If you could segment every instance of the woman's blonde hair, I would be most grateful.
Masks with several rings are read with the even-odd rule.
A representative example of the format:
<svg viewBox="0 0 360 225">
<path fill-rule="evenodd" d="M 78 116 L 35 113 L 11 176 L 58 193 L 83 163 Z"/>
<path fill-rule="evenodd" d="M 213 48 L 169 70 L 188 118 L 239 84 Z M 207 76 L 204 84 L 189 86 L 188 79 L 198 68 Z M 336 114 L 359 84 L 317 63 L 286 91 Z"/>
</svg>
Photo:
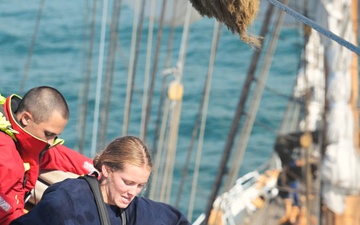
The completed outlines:
<svg viewBox="0 0 360 225">
<path fill-rule="evenodd" d="M 94 158 L 93 162 L 94 166 L 97 170 L 101 172 L 102 165 L 108 166 L 111 170 L 115 171 L 119 171 L 123 170 L 126 164 L 130 164 L 141 167 L 146 165 L 151 171 L 152 167 L 152 162 L 149 150 L 143 142 L 139 138 L 132 136 L 126 136 L 117 138 L 110 143 L 105 149 Z"/>
</svg>

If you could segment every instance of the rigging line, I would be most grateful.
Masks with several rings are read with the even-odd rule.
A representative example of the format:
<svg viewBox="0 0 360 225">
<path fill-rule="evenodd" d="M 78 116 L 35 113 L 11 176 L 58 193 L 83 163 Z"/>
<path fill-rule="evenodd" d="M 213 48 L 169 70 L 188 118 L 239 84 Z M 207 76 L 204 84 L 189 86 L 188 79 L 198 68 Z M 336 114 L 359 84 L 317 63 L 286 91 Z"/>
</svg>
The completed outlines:
<svg viewBox="0 0 360 225">
<path fill-rule="evenodd" d="M 335 41 L 341 45 L 347 48 L 358 55 L 360 55 L 360 48 L 356 46 L 326 29 L 317 24 L 313 21 L 297 12 L 289 7 L 281 3 L 276 0 L 268 0 L 269 2 L 278 8 L 282 10 L 291 16 L 300 21 L 311 27 L 319 32 L 324 35 Z"/>
<path fill-rule="evenodd" d="M 204 99 L 201 115 L 202 115 L 201 120 L 200 130 L 198 144 L 196 159 L 194 169 L 193 181 L 192 183 L 191 194 L 187 219 L 191 220 L 193 212 L 198 179 L 200 164 L 202 155 L 204 136 L 206 124 L 209 100 L 213 71 L 218 45 L 221 33 L 221 24 L 215 20 L 215 26 L 214 26 L 212 46 L 210 54 L 209 64 L 205 88 Z"/>
<path fill-rule="evenodd" d="M 157 37 L 157 41 L 155 51 L 155 55 L 153 63 L 152 73 L 151 77 L 150 88 L 148 92 L 148 97 L 146 111 L 145 115 L 143 140 L 146 142 L 147 134 L 148 130 L 148 126 L 151 114 L 152 101 L 155 83 L 155 78 L 156 76 L 158 63 L 161 44 L 162 37 L 163 33 L 164 20 L 165 16 L 165 10 L 167 2 L 167 0 L 163 0 L 161 15 L 160 20 L 160 24 L 158 28 Z"/>
<path fill-rule="evenodd" d="M 176 152 L 177 149 L 178 131 L 180 120 L 181 110 L 182 100 L 176 100 L 171 102 L 172 106 L 169 106 L 172 108 L 172 112 L 170 116 L 170 126 L 168 146 L 168 156 L 166 162 L 166 170 L 168 174 L 167 191 L 165 196 L 165 200 L 168 204 L 170 201 L 170 197 L 172 186 L 173 177 L 173 173 L 174 169 Z M 190 2 L 187 3 L 190 5 Z"/>
<path fill-rule="evenodd" d="M 176 207 L 178 207 L 180 202 L 180 197 L 181 197 L 184 186 L 191 157 L 193 149 L 193 147 L 195 143 L 195 139 L 196 139 L 199 127 L 199 125 L 201 117 L 201 113 L 203 106 L 205 97 L 206 89 L 206 85 L 204 85 L 202 97 L 201 101 L 198 108 L 197 113 L 194 124 L 192 132 L 192 137 L 188 148 L 187 153 L 185 164 L 183 167 L 182 174 L 182 178 L 180 182 L 180 186 L 178 192 L 175 204 Z"/>
<path fill-rule="evenodd" d="M 279 134 L 285 134 L 291 131 L 298 129 L 298 125 L 300 122 L 300 118 L 303 110 L 302 109 L 301 105 L 288 101 L 286 108 L 280 127 L 278 131 Z"/>
<path fill-rule="evenodd" d="M 303 106 L 305 105 L 304 99 L 297 97 L 295 97 L 294 91 L 298 81 L 296 78 L 295 81 L 292 87 L 292 92 L 291 96 L 289 96 L 287 103 L 285 112 L 279 129 L 278 130 L 279 134 L 283 134 L 294 130 L 297 129 L 298 125 L 300 122 L 300 116 L 302 113 Z M 301 61 L 304 61 L 300 58 L 299 60 L 298 69 L 300 68 Z"/>
<path fill-rule="evenodd" d="M 176 66 L 176 72 L 175 74 L 177 79 L 181 82 L 182 78 L 186 55 L 187 45 L 189 33 L 191 16 L 191 8 L 192 6 L 190 2 L 188 2 L 186 13 L 186 17 L 185 19 L 180 48 L 177 65 Z"/>
<path fill-rule="evenodd" d="M 178 85 L 181 85 L 181 82 L 186 55 L 187 46 L 189 34 L 191 18 L 192 5 L 188 0 L 187 5 L 185 19 L 183 29 L 181 40 L 180 49 L 177 63 L 174 75 L 175 77 L 175 82 L 178 82 Z M 182 96 L 180 100 L 173 100 L 172 102 L 173 106 L 173 110 L 171 116 L 170 136 L 170 140 L 168 141 L 169 145 L 170 153 L 175 157 L 177 147 L 178 131 L 181 112 Z M 169 191 L 167 194 L 167 201 L 169 201 L 172 182 L 172 179 L 174 167 L 174 163 L 170 164 L 168 162 L 170 174 L 168 185 L 169 183 Z"/>
<path fill-rule="evenodd" d="M 237 107 L 229 133 L 224 149 L 220 164 L 217 175 L 214 182 L 213 188 L 207 203 L 205 213 L 205 220 L 200 224 L 204 225 L 208 223 L 209 216 L 212 209 L 213 203 L 215 200 L 220 187 L 221 182 L 231 150 L 234 140 L 239 124 L 243 110 L 248 97 L 251 84 L 253 80 L 255 71 L 257 66 L 257 63 L 260 58 L 261 52 L 261 47 L 259 51 L 255 51 L 252 57 L 251 65 L 250 65 L 245 82 L 244 82 L 239 100 Z M 261 29 L 260 36 L 263 36 L 267 33 L 268 27 L 263 25 Z M 268 19 L 272 14 L 273 8 L 270 4 L 266 13 Z"/>
<path fill-rule="evenodd" d="M 153 149 L 156 149 L 158 134 L 159 136 L 159 127 L 162 111 L 164 99 L 166 97 L 165 90 L 166 90 L 167 76 L 163 76 L 162 83 L 161 91 L 158 108 L 157 114 L 157 118 L 155 124 L 155 129 L 153 141 Z M 166 59 L 164 67 L 169 68 L 170 67 L 170 63 L 172 50 L 174 35 L 175 26 L 176 18 L 176 14 L 177 10 L 176 5 L 177 7 L 176 1 L 173 1 L 172 17 L 170 29 L 170 33 L 168 39 L 168 43 Z"/>
<path fill-rule="evenodd" d="M 110 34 L 109 49 L 108 53 L 107 60 L 106 74 L 104 84 L 105 90 L 103 93 L 103 106 L 101 109 L 101 113 L 100 117 L 101 127 L 98 133 L 99 139 L 97 149 L 102 149 L 105 147 L 107 134 L 108 120 L 110 110 L 111 96 L 113 83 L 114 71 L 116 55 L 117 46 L 118 32 L 118 27 L 121 9 L 121 0 L 115 0 L 113 3 L 113 8 L 112 19 L 110 27 Z"/>
<path fill-rule="evenodd" d="M 197 113 L 194 125 L 192 132 L 192 136 L 190 144 L 188 148 L 187 153 L 185 164 L 182 171 L 182 177 L 180 182 L 180 186 L 178 191 L 177 196 L 175 203 L 175 207 L 179 207 L 180 199 L 184 186 L 191 157 L 193 148 L 198 131 L 199 123 L 201 115 L 200 110 L 201 112 L 202 105 L 204 100 L 205 86 L 204 87 L 201 104 L 199 106 L 198 113 Z"/>
<path fill-rule="evenodd" d="M 264 88 L 269 72 L 272 60 L 277 44 L 279 38 L 279 34 L 282 26 L 285 13 L 281 11 L 280 12 L 277 19 L 277 21 L 274 29 L 267 49 L 265 55 L 261 68 L 259 78 L 260 76 L 259 82 L 256 83 L 250 103 L 249 112 L 250 117 L 247 117 L 242 128 L 237 141 L 237 146 L 236 146 L 234 155 L 232 159 L 229 175 L 227 177 L 226 182 L 227 191 L 235 182 L 237 177 L 245 154 L 250 135 L 254 122 L 256 116 L 258 111 Z M 285 0 L 286 5 L 289 0 Z"/>
<path fill-rule="evenodd" d="M 292 95 L 288 95 L 279 91 L 274 88 L 270 87 L 269 85 L 265 85 L 264 90 L 265 90 L 279 97 L 281 97 L 285 99 L 289 99 L 287 100 L 299 103 L 304 103 L 304 101 L 299 98 L 295 97 Z M 258 82 L 257 79 L 256 80 L 255 78 L 256 82 Z"/>
<path fill-rule="evenodd" d="M 172 109 L 171 109 L 173 104 L 171 100 L 170 99 L 166 99 L 166 103 L 167 107 L 165 110 L 166 112 L 166 116 L 163 121 L 164 122 L 163 127 L 164 128 L 163 132 L 162 143 L 164 143 L 161 147 L 160 151 L 163 158 L 164 159 L 162 164 L 163 168 L 163 174 L 162 179 L 159 185 L 160 192 L 158 198 L 159 201 L 165 201 L 164 198 L 166 198 L 167 193 L 167 189 L 169 181 L 169 162 L 167 161 L 170 161 L 169 157 L 171 150 L 171 146 L 169 149 L 170 142 L 168 137 L 171 136 L 171 131 L 169 131 L 171 126 L 172 120 L 171 116 L 172 117 L 171 113 Z M 162 151 L 164 146 L 168 147 L 166 151 Z"/>
<path fill-rule="evenodd" d="M 162 83 L 160 96 L 158 108 L 157 114 L 157 118 L 155 124 L 155 128 L 153 140 L 153 145 L 152 145 L 154 150 L 156 149 L 157 143 L 159 136 L 159 130 L 160 118 L 161 118 L 164 99 L 166 98 L 166 92 L 165 94 L 166 88 L 168 75 L 166 74 L 165 73 L 162 77 Z M 157 154 L 156 153 L 156 151 L 152 151 L 153 155 Z"/>
<path fill-rule="evenodd" d="M 274 134 L 277 134 L 277 130 L 276 130 L 270 126 L 264 123 L 260 122 L 257 120 L 255 120 L 254 124 L 258 125 L 269 131 Z M 244 116 L 249 117 L 252 115 L 247 114 Z"/>
<path fill-rule="evenodd" d="M 95 30 L 96 12 L 97 6 L 96 2 L 98 1 L 92 1 L 94 2 L 92 15 L 91 26 L 91 30 L 89 46 L 88 57 L 86 74 L 84 95 L 81 97 L 82 101 L 80 107 L 79 124 L 80 132 L 80 139 L 78 140 L 78 144 L 79 152 L 82 153 L 84 148 L 85 142 L 86 121 L 88 108 L 88 100 L 90 88 L 90 82 L 92 70 L 92 64 L 93 58 L 92 60 L 94 42 Z"/>
<path fill-rule="evenodd" d="M 281 134 L 291 131 L 295 129 L 299 123 L 301 111 L 302 107 L 300 106 L 305 105 L 305 104 L 303 100 L 299 98 L 294 96 L 294 90 L 296 85 L 298 81 L 296 78 L 292 88 L 292 94 L 293 95 L 289 96 L 286 108 L 280 127 L 278 131 Z M 301 60 L 302 59 L 298 60 L 301 61 Z"/>
<path fill-rule="evenodd" d="M 163 173 L 164 170 L 160 168 L 161 163 L 161 159 L 164 143 L 164 138 L 166 130 L 166 125 L 168 120 L 169 108 L 169 101 L 170 100 L 166 99 L 165 104 L 165 108 L 162 120 L 162 124 L 160 132 L 159 141 L 160 139 L 159 143 L 156 156 L 154 172 L 152 177 L 150 193 L 149 198 L 154 199 L 158 198 L 160 197 L 156 195 L 155 191 L 160 189 L 156 188 L 156 185 L 164 182 L 158 182 L 157 179 L 158 176 L 161 178 L 159 175 L 159 171 Z M 163 179 L 165 177 L 163 176 L 162 176 Z"/>
<path fill-rule="evenodd" d="M 142 0 L 142 3 L 140 13 L 140 22 L 138 27 L 138 13 L 137 11 L 139 7 L 139 0 L 135 0 L 134 16 L 133 27 L 132 39 L 130 57 L 128 75 L 126 98 L 124 110 L 123 129 L 122 135 L 126 135 L 128 130 L 129 122 L 130 118 L 131 106 L 133 92 L 135 80 L 137 64 L 139 56 L 140 41 L 141 41 L 143 23 L 144 17 L 144 13 L 146 2 L 146 0 Z"/>
<path fill-rule="evenodd" d="M 32 37 L 31 44 L 28 53 L 24 71 L 22 78 L 22 80 L 20 90 L 20 94 L 23 94 L 30 66 L 33 50 L 36 40 L 41 19 L 44 6 L 45 2 L 45 0 L 42 0 L 39 5 L 36 22 L 35 25 L 34 31 Z"/>
<path fill-rule="evenodd" d="M 97 78 L 96 87 L 95 107 L 94 112 L 93 127 L 92 134 L 91 155 L 92 158 L 95 155 L 96 151 L 97 142 L 97 138 L 96 134 L 98 129 L 98 121 L 100 105 L 101 84 L 102 82 L 103 71 L 104 49 L 105 45 L 106 27 L 107 10 L 108 6 L 108 2 L 107 0 L 103 0 L 102 11 L 101 33 L 99 49 L 98 64 Z"/>
<path fill-rule="evenodd" d="M 150 65 L 152 48 L 153 32 L 155 8 L 156 4 L 156 0 L 151 0 L 150 13 L 150 17 L 147 44 L 147 50 L 146 61 L 145 70 L 143 91 L 142 106 L 141 118 L 140 135 L 141 140 L 145 140 L 144 135 L 144 123 L 146 115 L 147 101 L 148 95 L 147 97 L 148 91 L 149 77 L 150 69 Z M 155 145 L 152 147 L 155 148 Z"/>
</svg>

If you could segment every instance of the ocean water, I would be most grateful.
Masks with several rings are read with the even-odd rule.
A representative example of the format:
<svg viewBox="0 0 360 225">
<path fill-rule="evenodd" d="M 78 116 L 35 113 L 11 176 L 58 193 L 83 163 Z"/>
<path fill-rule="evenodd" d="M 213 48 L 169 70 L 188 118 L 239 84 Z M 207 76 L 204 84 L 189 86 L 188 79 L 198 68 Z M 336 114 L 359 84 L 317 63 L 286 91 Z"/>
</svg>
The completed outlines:
<svg viewBox="0 0 360 225">
<path fill-rule="evenodd" d="M 41 1 L 12 0 L 0 3 L 0 93 L 5 96 L 13 93 L 22 94 L 27 90 L 35 86 L 42 85 L 54 86 L 62 92 L 67 100 L 71 111 L 70 121 L 61 136 L 69 147 L 77 149 L 79 137 L 79 111 L 81 104 L 79 97 L 85 83 L 86 57 L 89 47 L 89 20 L 92 10 L 89 1 L 45 1 L 36 37 L 34 40 L 34 30 Z M 232 33 L 223 25 L 213 72 L 199 179 L 193 219 L 205 210 L 208 196 L 211 191 L 235 111 L 254 50 L 248 45 L 240 41 L 238 35 Z M 272 147 L 287 103 L 287 98 L 294 84 L 301 48 L 302 39 L 301 34 L 294 26 L 288 26 L 281 31 L 277 48 L 272 63 L 259 109 L 240 173 L 240 175 L 258 167 L 265 162 L 273 151 Z M 211 18 L 203 18 L 191 23 L 182 78 L 184 90 L 177 148 L 177 159 L 174 170 L 174 190 L 172 195 L 174 199 L 181 177 L 181 173 L 189 144 L 207 73 L 215 19 Z M 119 23 L 118 43 L 112 88 L 110 112 L 110 120 L 107 132 L 107 142 L 122 134 L 122 130 L 131 41 L 134 12 L 125 2 L 122 6 Z M 129 123 L 129 134 L 139 135 L 144 77 L 146 63 L 148 28 L 149 20 L 145 18 L 136 72 L 133 101 Z M 87 115 L 86 140 L 84 154 L 91 157 L 91 147 L 95 97 L 100 35 L 101 2 L 97 2 L 97 10 L 89 101 L 89 108 Z M 159 61 L 156 78 L 153 105 L 153 114 L 150 121 L 148 143 L 151 145 L 153 136 L 162 78 L 161 72 L 164 68 L 170 27 L 165 26 L 160 47 Z M 172 53 L 170 57 L 170 66 L 175 67 L 178 60 L 183 27 L 177 25 L 174 35 Z M 180 205 L 181 212 L 187 213 L 191 184 L 191 176 L 185 186 L 184 197 Z M 249 31 L 258 34 L 262 20 L 258 17 Z M 112 2 L 109 3 L 106 41 L 110 37 L 109 30 L 111 20 Z M 157 30 L 159 25 L 155 23 L 152 50 L 155 52 Z M 105 43 L 105 58 L 109 51 Z M 267 3 L 262 1 L 261 6 L 265 8 Z M 101 87 L 103 91 L 110 87 Z M 189 170 L 193 170 L 193 162 Z M 107 65 L 104 60 L 104 70 Z M 171 75 L 168 80 L 174 80 Z"/>
</svg>

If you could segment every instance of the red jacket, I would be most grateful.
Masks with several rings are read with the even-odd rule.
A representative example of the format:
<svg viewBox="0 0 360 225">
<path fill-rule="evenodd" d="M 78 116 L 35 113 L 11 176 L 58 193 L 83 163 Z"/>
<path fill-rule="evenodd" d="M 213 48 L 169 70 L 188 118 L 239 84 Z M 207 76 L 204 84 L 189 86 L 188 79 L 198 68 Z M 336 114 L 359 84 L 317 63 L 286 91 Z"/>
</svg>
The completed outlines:
<svg viewBox="0 0 360 225">
<path fill-rule="evenodd" d="M 77 152 L 59 144 L 53 147 L 49 148 L 48 143 L 34 136 L 27 132 L 20 126 L 15 117 L 14 113 L 21 99 L 18 95 L 10 95 L 3 106 L 4 115 L 10 123 L 13 130 L 18 131 L 15 134 L 15 139 L 5 132 L 0 132 L 0 225 L 7 225 L 16 218 L 24 214 L 24 200 L 26 193 L 30 192 L 34 187 L 38 178 L 40 169 L 51 170 L 60 170 L 75 173 L 80 175 L 89 173 L 93 170 L 92 159 L 86 157 Z M 28 163 L 31 167 L 26 172 L 25 170 L 24 163 Z"/>
</svg>

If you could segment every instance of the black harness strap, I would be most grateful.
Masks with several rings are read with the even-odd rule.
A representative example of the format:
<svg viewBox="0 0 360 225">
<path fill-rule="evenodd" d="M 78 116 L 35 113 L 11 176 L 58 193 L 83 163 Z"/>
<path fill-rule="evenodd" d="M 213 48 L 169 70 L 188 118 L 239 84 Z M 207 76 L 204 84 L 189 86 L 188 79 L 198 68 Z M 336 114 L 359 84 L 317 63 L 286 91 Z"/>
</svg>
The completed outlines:
<svg viewBox="0 0 360 225">
<path fill-rule="evenodd" d="M 86 175 L 78 177 L 81 179 L 85 179 L 89 185 L 94 195 L 100 218 L 101 222 L 101 225 L 111 225 L 108 213 L 104 202 L 103 197 L 101 193 L 99 183 L 96 177 L 94 176 Z"/>
<path fill-rule="evenodd" d="M 122 221 L 122 225 L 127 225 L 126 214 L 124 209 L 121 209 L 121 215 Z"/>
<path fill-rule="evenodd" d="M 101 222 L 101 225 L 111 225 L 108 213 L 104 202 L 103 197 L 101 193 L 99 183 L 96 177 L 94 176 L 86 175 L 78 177 L 81 179 L 83 179 L 87 181 L 94 195 L 98 210 Z M 127 224 L 125 210 L 121 210 L 122 225 L 126 225 Z"/>
</svg>

